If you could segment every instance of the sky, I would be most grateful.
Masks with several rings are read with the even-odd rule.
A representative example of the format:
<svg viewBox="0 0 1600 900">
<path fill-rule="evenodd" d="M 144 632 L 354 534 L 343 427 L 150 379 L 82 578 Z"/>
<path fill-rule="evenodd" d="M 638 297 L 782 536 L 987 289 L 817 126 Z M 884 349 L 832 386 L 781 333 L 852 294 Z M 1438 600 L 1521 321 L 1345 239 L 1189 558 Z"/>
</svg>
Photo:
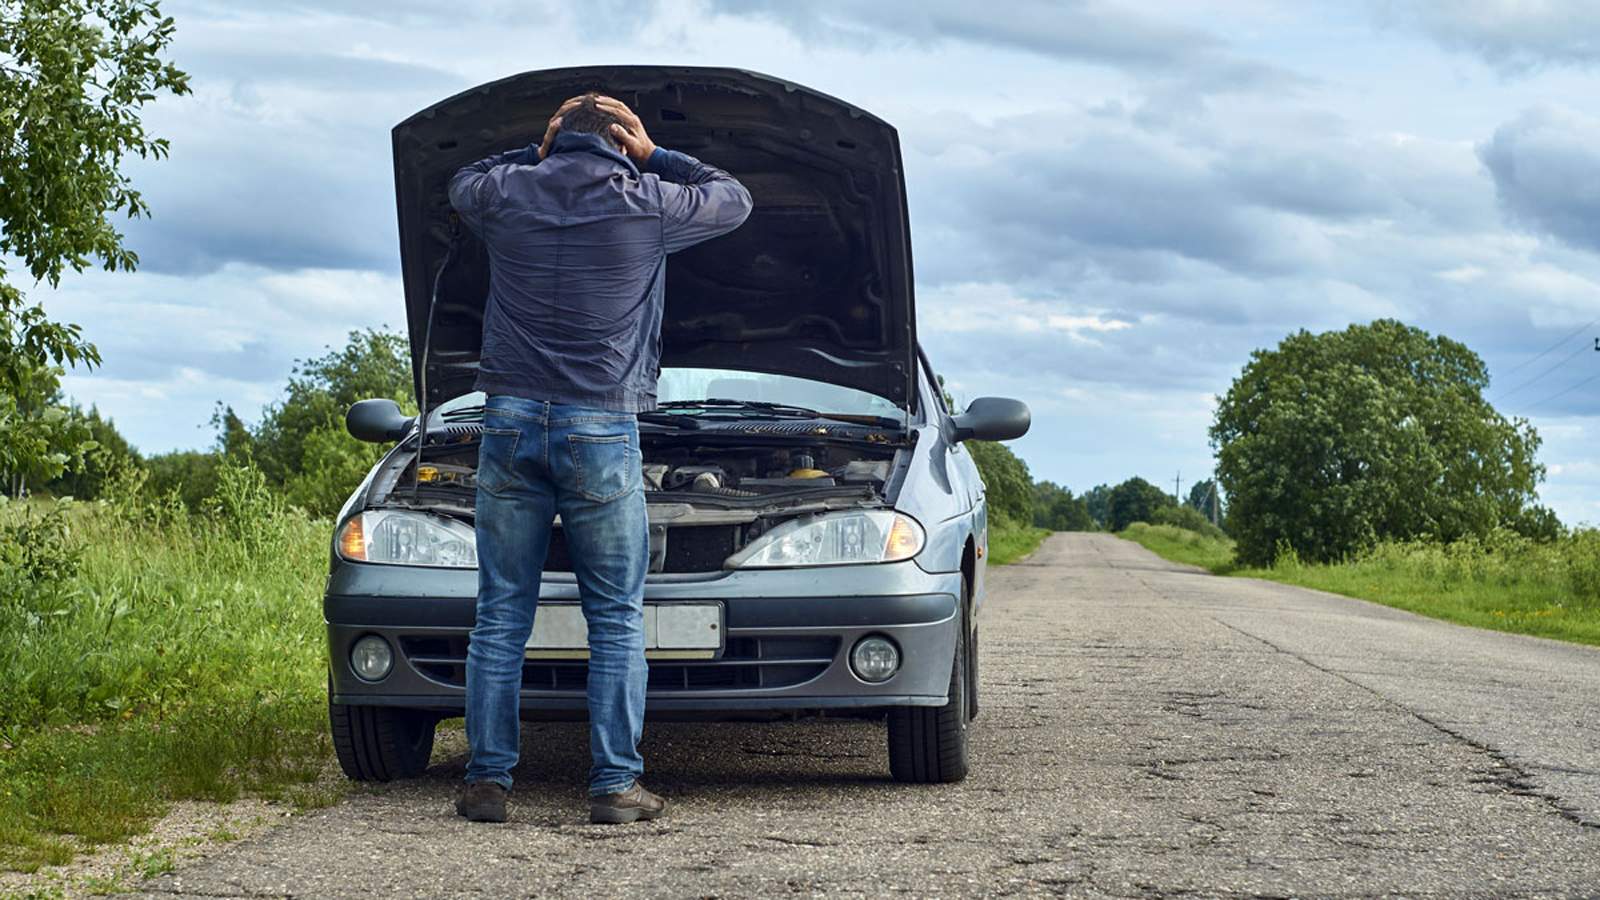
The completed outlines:
<svg viewBox="0 0 1600 900">
<path fill-rule="evenodd" d="M 920 339 L 957 397 L 1016 396 L 1033 409 L 1034 429 L 1012 446 L 1034 475 L 1079 491 L 1136 476 L 1184 492 L 1213 468 L 1207 432 L 1216 403 L 1251 356 L 1301 329 L 1319 333 L 1387 317 L 1463 342 L 1488 363 L 1491 400 L 1504 415 L 1528 417 L 1543 438 L 1544 500 L 1568 525 L 1600 520 L 1600 107 L 1600 21 L 1590 0 L 1140 0 L 594 0 L 314 1 L 163 0 L 179 27 L 170 57 L 192 76 L 192 96 L 159 98 L 143 115 L 149 130 L 172 141 L 171 158 L 128 167 L 155 214 L 124 229 L 142 264 L 135 274 L 88 271 L 30 291 L 55 318 L 81 323 L 106 363 L 64 379 L 72 400 L 101 409 L 144 454 L 211 445 L 210 414 L 220 400 L 251 421 L 279 395 L 295 363 L 341 346 L 352 329 L 404 328 L 389 130 L 406 116 L 464 88 L 530 69 L 615 62 L 727 66 L 758 70 L 849 100 L 899 128 L 908 183 Z"/>
</svg>

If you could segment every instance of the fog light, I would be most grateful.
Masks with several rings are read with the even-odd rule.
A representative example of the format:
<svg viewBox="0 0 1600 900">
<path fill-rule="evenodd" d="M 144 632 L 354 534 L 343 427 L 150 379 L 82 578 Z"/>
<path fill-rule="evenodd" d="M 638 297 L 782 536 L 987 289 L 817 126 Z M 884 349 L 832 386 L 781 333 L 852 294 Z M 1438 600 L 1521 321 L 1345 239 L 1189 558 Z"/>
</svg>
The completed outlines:
<svg viewBox="0 0 1600 900">
<path fill-rule="evenodd" d="M 359 677 L 367 681 L 380 681 L 388 675 L 393 666 L 393 653 L 387 641 L 376 635 L 367 635 L 358 640 L 352 648 L 350 656 L 352 668 Z"/>
<path fill-rule="evenodd" d="M 880 636 L 868 636 L 857 643 L 851 652 L 851 665 L 855 674 L 864 681 L 874 683 L 883 682 L 892 676 L 897 670 L 900 664 L 900 653 L 896 646 L 888 639 Z"/>
</svg>

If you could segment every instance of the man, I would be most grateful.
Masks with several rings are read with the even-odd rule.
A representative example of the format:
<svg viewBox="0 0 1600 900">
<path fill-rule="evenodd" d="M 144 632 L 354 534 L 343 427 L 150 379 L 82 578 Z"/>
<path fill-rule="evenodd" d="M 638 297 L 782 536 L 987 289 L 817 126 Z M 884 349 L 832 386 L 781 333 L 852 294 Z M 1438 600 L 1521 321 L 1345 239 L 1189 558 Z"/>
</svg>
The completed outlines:
<svg viewBox="0 0 1600 900">
<path fill-rule="evenodd" d="M 519 748 L 519 695 L 525 646 L 532 627 L 553 518 L 559 513 L 579 589 L 590 651 L 587 685 L 592 763 L 590 821 L 618 824 L 662 815 L 666 803 L 638 782 L 646 679 L 642 591 L 648 564 L 648 537 L 636 414 L 655 408 L 666 255 L 735 229 L 752 209 L 749 193 L 730 175 L 689 156 L 655 147 L 638 116 L 618 100 L 589 93 L 565 102 L 550 121 L 541 144 L 488 159 L 459 170 L 448 185 L 451 204 L 489 250 L 490 279 L 477 388 L 487 392 L 475 504 L 480 594 L 468 652 L 466 724 L 471 756 L 457 812 L 474 821 L 503 821 Z"/>
</svg>

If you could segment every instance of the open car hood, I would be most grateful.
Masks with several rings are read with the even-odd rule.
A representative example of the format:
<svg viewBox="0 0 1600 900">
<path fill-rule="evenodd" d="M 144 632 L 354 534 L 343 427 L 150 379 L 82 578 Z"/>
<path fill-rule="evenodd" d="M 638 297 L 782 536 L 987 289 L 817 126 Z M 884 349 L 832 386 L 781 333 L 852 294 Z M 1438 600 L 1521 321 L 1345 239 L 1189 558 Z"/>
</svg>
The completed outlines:
<svg viewBox="0 0 1600 900">
<path fill-rule="evenodd" d="M 659 146 L 682 151 L 729 171 L 749 189 L 755 209 L 741 228 L 668 258 L 661 365 L 744 369 L 804 377 L 868 391 L 910 408 L 915 343 L 911 255 L 898 133 L 885 122 L 833 97 L 764 75 L 734 69 L 616 65 L 527 72 L 469 90 L 419 112 L 393 128 L 393 141 L 404 288 L 418 396 L 427 410 L 471 389 L 477 370 L 488 281 L 488 256 L 476 237 L 461 227 L 456 251 L 447 267 L 452 227 L 446 182 L 464 164 L 541 140 L 548 119 L 563 100 L 588 90 L 599 90 L 630 104 Z"/>
</svg>

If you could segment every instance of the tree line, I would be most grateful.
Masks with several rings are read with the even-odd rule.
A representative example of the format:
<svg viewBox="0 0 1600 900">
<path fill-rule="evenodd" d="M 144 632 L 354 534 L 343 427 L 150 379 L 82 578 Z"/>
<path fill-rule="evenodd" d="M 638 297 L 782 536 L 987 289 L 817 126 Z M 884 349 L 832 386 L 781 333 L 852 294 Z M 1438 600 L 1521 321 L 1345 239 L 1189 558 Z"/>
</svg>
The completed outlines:
<svg viewBox="0 0 1600 900">
<path fill-rule="evenodd" d="M 1224 533 L 1217 524 L 1223 517 L 1225 508 L 1213 479 L 1195 483 L 1183 502 L 1140 477 L 1133 477 L 1113 487 L 1102 483 L 1077 496 L 1068 488 L 1048 480 L 1033 482 L 1026 464 L 1003 444 L 973 441 L 967 445 L 983 477 L 991 522 L 1000 528 L 1028 525 L 1053 531 L 1120 531 L 1137 521 L 1171 525 L 1219 537 Z"/>
<path fill-rule="evenodd" d="M 344 426 L 345 411 L 358 400 L 383 396 L 397 401 L 408 414 L 415 414 L 409 357 L 404 335 L 370 329 L 351 332 L 345 346 L 296 365 L 280 399 L 263 408 L 258 424 L 247 425 L 231 406 L 219 404 L 211 420 L 217 437 L 209 450 L 182 450 L 145 457 L 137 452 L 97 410 L 70 410 L 91 444 L 78 461 L 42 486 L 46 493 L 84 500 L 99 499 L 118 481 L 137 480 L 137 489 L 151 500 L 169 498 L 196 512 L 216 495 L 223 470 L 229 466 L 255 468 L 286 503 L 318 516 L 332 516 L 388 447 L 355 440 Z"/>
</svg>

